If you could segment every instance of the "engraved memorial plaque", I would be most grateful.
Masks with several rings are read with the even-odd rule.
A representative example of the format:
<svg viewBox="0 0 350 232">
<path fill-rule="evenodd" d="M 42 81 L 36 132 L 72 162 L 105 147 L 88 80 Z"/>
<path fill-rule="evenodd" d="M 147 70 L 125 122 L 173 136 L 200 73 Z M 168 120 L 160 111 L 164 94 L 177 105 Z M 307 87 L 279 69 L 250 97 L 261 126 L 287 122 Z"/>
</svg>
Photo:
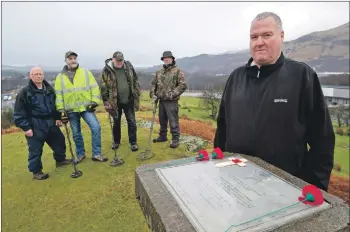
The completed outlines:
<svg viewBox="0 0 350 232">
<path fill-rule="evenodd" d="M 257 232 L 268 231 L 295 220 L 301 220 L 331 206 L 325 202 L 320 206 L 310 206 L 300 203 L 292 207 L 287 207 L 298 202 L 298 197 L 301 196 L 301 189 L 289 183 L 275 175 L 256 165 L 248 161 L 244 167 L 236 165 L 221 167 L 214 166 L 215 164 L 227 161 L 227 160 L 220 160 L 200 162 L 195 162 L 175 166 L 163 167 L 155 169 L 158 175 L 191 223 L 198 232 L 215 232 L 252 231 Z"/>
</svg>

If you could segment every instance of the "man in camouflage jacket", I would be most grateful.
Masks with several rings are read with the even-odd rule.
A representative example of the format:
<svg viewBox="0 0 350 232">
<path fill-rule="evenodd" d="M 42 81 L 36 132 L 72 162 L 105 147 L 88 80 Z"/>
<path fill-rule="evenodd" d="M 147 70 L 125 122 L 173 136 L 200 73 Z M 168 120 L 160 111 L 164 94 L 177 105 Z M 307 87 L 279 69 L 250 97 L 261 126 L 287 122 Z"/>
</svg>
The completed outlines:
<svg viewBox="0 0 350 232">
<path fill-rule="evenodd" d="M 121 115 L 123 110 L 127 121 L 129 141 L 132 151 L 138 151 L 137 140 L 137 129 L 135 115 L 135 111 L 139 111 L 140 86 L 137 75 L 132 64 L 128 61 L 124 60 L 124 55 L 118 51 L 113 54 L 113 58 L 107 59 L 105 62 L 105 66 L 102 72 L 101 85 L 100 84 L 102 98 L 106 110 L 114 119 L 113 132 L 114 138 L 114 142 L 111 149 L 116 149 L 119 147 L 121 138 Z"/>
<path fill-rule="evenodd" d="M 153 140 L 153 142 L 163 142 L 167 141 L 167 125 L 169 119 L 170 125 L 170 129 L 172 136 L 172 141 L 170 145 L 171 148 L 176 148 L 179 146 L 180 128 L 179 130 L 178 101 L 180 96 L 187 88 L 183 71 L 177 66 L 174 57 L 170 51 L 165 51 L 161 59 L 164 63 L 163 68 L 156 72 L 156 74 L 151 82 L 152 87 L 150 93 L 150 97 L 157 101 L 159 100 L 159 114 L 160 128 L 159 137 Z"/>
</svg>

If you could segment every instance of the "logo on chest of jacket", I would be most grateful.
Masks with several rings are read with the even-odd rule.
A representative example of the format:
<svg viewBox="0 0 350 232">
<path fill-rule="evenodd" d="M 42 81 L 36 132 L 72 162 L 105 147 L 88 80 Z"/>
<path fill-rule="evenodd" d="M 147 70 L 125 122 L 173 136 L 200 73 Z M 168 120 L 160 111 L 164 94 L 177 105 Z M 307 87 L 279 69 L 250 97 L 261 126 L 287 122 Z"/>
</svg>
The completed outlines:
<svg viewBox="0 0 350 232">
<path fill-rule="evenodd" d="M 274 99 L 274 103 L 287 103 L 288 101 L 288 99 Z"/>
</svg>

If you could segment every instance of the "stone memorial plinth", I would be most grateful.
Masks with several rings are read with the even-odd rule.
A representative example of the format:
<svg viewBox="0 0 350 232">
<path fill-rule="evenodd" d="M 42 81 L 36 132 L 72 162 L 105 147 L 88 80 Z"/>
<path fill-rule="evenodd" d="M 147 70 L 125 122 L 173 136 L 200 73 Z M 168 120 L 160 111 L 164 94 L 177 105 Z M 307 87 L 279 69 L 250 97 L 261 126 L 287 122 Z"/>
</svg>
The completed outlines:
<svg viewBox="0 0 350 232">
<path fill-rule="evenodd" d="M 302 189 L 307 183 L 257 158 L 238 154 L 226 154 L 224 160 L 196 161 L 194 157 L 153 164 L 145 165 L 137 168 L 135 172 L 135 186 L 136 196 L 150 228 L 153 232 L 231 232 L 241 231 L 248 232 L 278 232 L 341 232 L 350 231 L 349 222 L 349 205 L 340 199 L 322 191 L 325 200 L 322 205 L 312 206 L 298 202 L 298 197 L 302 195 Z M 227 162 L 229 157 L 244 158 L 248 161 L 242 165 L 220 166 L 219 163 Z"/>
</svg>

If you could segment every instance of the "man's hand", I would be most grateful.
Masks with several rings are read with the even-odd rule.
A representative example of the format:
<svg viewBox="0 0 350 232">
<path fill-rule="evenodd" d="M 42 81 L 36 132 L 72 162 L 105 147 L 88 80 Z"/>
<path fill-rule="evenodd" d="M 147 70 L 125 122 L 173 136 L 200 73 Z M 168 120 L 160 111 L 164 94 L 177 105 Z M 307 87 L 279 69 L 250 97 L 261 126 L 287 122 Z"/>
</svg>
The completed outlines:
<svg viewBox="0 0 350 232">
<path fill-rule="evenodd" d="M 93 102 L 87 107 L 87 111 L 92 112 L 94 112 L 95 111 L 97 106 L 99 106 L 94 102 Z"/>
<path fill-rule="evenodd" d="M 62 126 L 62 121 L 60 120 L 56 120 L 55 124 L 57 125 L 55 126 L 60 126 L 58 127 Z"/>
<path fill-rule="evenodd" d="M 104 102 L 104 107 L 106 111 L 106 112 L 111 113 L 113 110 L 112 105 L 111 107 L 111 103 L 110 105 L 107 101 L 105 104 Z"/>
<path fill-rule="evenodd" d="M 25 136 L 30 137 L 34 136 L 33 135 L 33 131 L 30 129 L 26 131 L 25 132 Z"/>
<path fill-rule="evenodd" d="M 114 119 L 117 115 L 116 114 L 116 111 L 110 103 L 106 102 L 105 101 L 104 105 L 106 112 L 108 112 Z"/>
<path fill-rule="evenodd" d="M 63 113 L 62 116 L 61 122 L 64 124 L 67 124 L 69 120 L 68 116 L 67 115 Z"/>
<path fill-rule="evenodd" d="M 158 98 L 155 94 L 154 96 L 153 94 L 152 99 L 154 102 L 157 101 Z"/>
</svg>

